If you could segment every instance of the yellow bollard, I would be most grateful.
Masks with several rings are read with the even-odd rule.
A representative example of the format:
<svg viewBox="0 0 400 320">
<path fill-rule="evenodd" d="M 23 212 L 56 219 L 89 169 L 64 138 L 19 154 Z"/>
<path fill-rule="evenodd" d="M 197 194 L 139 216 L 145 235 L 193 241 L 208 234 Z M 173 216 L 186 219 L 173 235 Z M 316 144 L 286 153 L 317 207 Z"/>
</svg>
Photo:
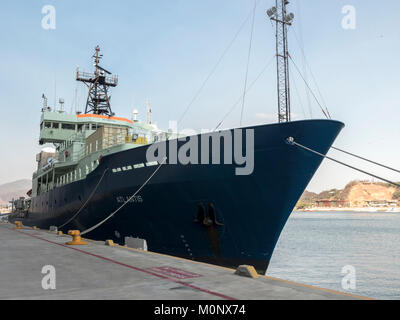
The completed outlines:
<svg viewBox="0 0 400 320">
<path fill-rule="evenodd" d="M 71 235 L 73 239 L 71 239 L 73 240 L 65 243 L 68 245 L 86 245 L 89 243 L 85 241 L 82 241 L 82 239 L 80 235 L 80 231 L 78 230 L 70 230 L 69 232 L 68 230 L 68 235 Z"/>
<path fill-rule="evenodd" d="M 63 235 L 63 232 L 62 231 L 58 231 L 58 235 L 61 236 Z"/>
<path fill-rule="evenodd" d="M 22 222 L 20 221 L 16 221 L 15 223 L 16 227 L 14 228 L 15 230 L 22 229 L 23 229 L 22 224 Z"/>
<path fill-rule="evenodd" d="M 114 242 L 112 241 L 114 240 L 106 240 L 105 243 L 105 245 L 110 246 L 115 246 Z"/>
<path fill-rule="evenodd" d="M 239 266 L 238 266 L 234 274 L 241 276 L 243 276 L 253 278 L 258 278 L 259 276 L 256 271 L 254 267 L 249 265 L 241 265 Z"/>
</svg>

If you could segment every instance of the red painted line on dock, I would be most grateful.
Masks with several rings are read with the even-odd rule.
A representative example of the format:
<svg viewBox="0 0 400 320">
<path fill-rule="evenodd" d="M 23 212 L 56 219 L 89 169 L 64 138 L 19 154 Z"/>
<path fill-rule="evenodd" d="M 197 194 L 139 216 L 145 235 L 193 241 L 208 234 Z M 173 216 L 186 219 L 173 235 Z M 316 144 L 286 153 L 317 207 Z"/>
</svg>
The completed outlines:
<svg viewBox="0 0 400 320">
<path fill-rule="evenodd" d="M 99 255 L 83 250 L 77 248 L 62 244 L 31 234 L 17 230 L 16 231 L 23 234 L 43 241 L 60 246 L 73 250 L 77 251 L 81 253 L 95 257 L 109 262 L 129 268 L 138 271 L 145 273 L 176 283 L 180 284 L 187 287 L 212 295 L 219 297 L 223 299 L 232 300 L 236 300 L 238 299 L 222 294 L 190 284 L 185 282 L 170 278 L 164 275 L 158 274 L 147 269 L 147 270 L 130 265 Z"/>
</svg>

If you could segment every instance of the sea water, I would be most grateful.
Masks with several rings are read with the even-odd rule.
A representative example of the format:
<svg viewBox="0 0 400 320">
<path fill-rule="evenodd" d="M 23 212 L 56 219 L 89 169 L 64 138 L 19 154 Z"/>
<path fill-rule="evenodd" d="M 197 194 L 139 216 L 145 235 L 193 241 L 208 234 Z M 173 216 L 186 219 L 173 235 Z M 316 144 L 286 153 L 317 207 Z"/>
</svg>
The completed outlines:
<svg viewBox="0 0 400 320">
<path fill-rule="evenodd" d="M 346 212 L 293 212 L 281 234 L 266 275 L 307 284 L 373 298 L 384 299 L 400 299 L 400 213 Z"/>
</svg>

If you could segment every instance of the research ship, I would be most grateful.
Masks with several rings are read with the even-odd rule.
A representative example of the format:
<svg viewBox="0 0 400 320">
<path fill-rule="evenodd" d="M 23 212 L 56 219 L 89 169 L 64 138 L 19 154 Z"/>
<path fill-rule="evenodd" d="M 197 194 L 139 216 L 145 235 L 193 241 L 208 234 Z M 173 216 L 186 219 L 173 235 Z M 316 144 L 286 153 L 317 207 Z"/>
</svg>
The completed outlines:
<svg viewBox="0 0 400 320">
<path fill-rule="evenodd" d="M 54 225 L 61 231 L 80 230 L 88 238 L 99 240 L 111 239 L 123 245 L 125 236 L 146 239 L 148 250 L 161 253 L 234 268 L 242 264 L 254 266 L 259 273 L 265 273 L 281 232 L 295 205 L 321 163 L 322 158 L 293 145 L 293 140 L 325 156 L 344 124 L 330 119 L 290 121 L 287 48 L 279 52 L 281 45 L 286 43 L 286 28 L 292 17 L 286 14 L 286 1 L 280 1 L 267 13 L 283 31 L 284 41 L 277 42 L 278 88 L 278 123 L 235 128 L 188 136 L 169 130 L 163 131 L 151 122 L 151 111 L 148 107 L 146 122 L 138 121 L 136 111 L 131 119 L 115 116 L 111 109 L 109 89 L 118 85 L 118 77 L 100 66 L 100 48 L 96 47 L 94 56 L 94 72 L 88 73 L 77 70 L 76 79 L 88 86 L 88 97 L 84 113 L 69 113 L 49 107 L 45 95 L 41 115 L 39 145 L 53 144 L 54 148 L 46 148 L 36 156 L 38 166 L 32 177 L 32 188 L 27 199 L 10 215 L 10 221 L 20 220 L 25 225 L 47 229 Z"/>
</svg>

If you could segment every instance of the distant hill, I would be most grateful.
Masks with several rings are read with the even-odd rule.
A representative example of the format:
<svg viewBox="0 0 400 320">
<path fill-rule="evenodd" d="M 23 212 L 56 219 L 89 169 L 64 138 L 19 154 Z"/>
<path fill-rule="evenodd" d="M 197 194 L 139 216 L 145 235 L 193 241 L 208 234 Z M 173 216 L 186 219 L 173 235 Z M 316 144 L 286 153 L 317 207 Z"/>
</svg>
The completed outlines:
<svg viewBox="0 0 400 320">
<path fill-rule="evenodd" d="M 351 207 L 362 206 L 367 201 L 381 201 L 400 200 L 400 188 L 399 188 L 387 183 L 363 181 L 352 181 L 346 185 L 344 189 L 332 189 L 324 191 L 318 194 L 316 193 L 305 191 L 299 201 L 297 205 L 298 208 L 305 207 L 309 207 L 315 204 L 319 200 L 341 200 L 349 203 Z"/>
<path fill-rule="evenodd" d="M 32 182 L 28 179 L 21 179 L 23 180 L 19 180 L 12 182 L 0 185 L 0 205 L 2 205 L 6 204 L 11 200 L 14 198 L 23 197 L 27 197 L 26 193 L 31 189 Z"/>
</svg>

